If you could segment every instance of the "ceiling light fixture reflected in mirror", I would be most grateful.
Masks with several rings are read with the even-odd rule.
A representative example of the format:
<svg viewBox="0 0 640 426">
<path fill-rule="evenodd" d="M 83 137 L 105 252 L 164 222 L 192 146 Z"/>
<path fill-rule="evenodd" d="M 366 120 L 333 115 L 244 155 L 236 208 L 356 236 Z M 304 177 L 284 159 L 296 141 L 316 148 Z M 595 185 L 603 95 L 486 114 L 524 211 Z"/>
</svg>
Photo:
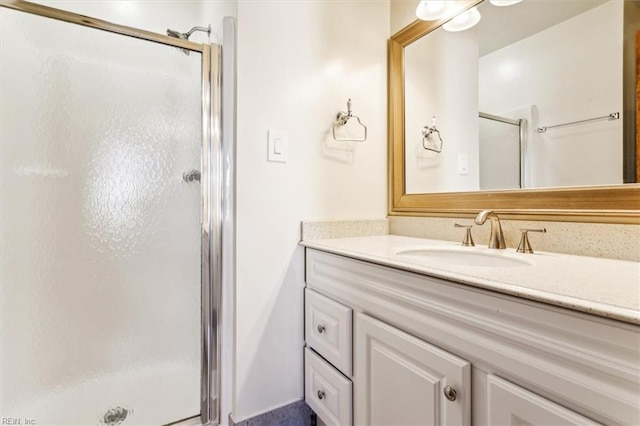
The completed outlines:
<svg viewBox="0 0 640 426">
<path fill-rule="evenodd" d="M 504 6 L 510 6 L 521 2 L 523 0 L 489 0 L 492 5 L 501 7 Z"/>
<path fill-rule="evenodd" d="M 428 21 L 437 20 L 443 17 L 449 8 L 452 2 L 447 0 L 421 0 L 416 9 L 416 16 L 421 20 Z"/>
<path fill-rule="evenodd" d="M 457 32 L 466 30 L 476 25 L 481 19 L 481 15 L 479 11 L 475 7 L 457 16 L 450 21 L 443 25 L 443 29 L 447 31 L 453 32 Z"/>
</svg>

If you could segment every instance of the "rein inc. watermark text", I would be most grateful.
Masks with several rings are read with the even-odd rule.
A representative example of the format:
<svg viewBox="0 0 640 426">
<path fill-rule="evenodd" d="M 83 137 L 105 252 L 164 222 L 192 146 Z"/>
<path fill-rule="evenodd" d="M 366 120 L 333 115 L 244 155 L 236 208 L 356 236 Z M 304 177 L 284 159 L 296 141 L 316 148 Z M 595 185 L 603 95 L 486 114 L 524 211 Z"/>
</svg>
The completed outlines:
<svg viewBox="0 0 640 426">
<path fill-rule="evenodd" d="M 0 417 L 0 425 L 35 425 L 37 424 L 35 420 L 33 419 L 28 418 L 24 417 L 23 418 L 19 417 Z"/>
</svg>

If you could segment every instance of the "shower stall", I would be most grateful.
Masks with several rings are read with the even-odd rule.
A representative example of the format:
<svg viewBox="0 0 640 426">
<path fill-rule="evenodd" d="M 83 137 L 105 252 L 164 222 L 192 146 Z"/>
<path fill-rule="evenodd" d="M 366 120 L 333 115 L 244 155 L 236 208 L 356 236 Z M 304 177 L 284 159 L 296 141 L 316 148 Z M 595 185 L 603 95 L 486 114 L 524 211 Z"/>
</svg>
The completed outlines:
<svg viewBox="0 0 640 426">
<path fill-rule="evenodd" d="M 523 118 L 513 119 L 497 115 L 479 112 L 479 143 L 480 147 L 479 166 L 480 173 L 479 178 L 479 190 L 494 190 L 526 188 L 527 158 L 527 120 Z"/>
<path fill-rule="evenodd" d="M 220 47 L 115 24 L 24 1 L 0 1 L 0 157 L 0 422 L 46 425 L 107 425 L 218 424 L 220 417 L 219 331 L 222 213 Z"/>
</svg>

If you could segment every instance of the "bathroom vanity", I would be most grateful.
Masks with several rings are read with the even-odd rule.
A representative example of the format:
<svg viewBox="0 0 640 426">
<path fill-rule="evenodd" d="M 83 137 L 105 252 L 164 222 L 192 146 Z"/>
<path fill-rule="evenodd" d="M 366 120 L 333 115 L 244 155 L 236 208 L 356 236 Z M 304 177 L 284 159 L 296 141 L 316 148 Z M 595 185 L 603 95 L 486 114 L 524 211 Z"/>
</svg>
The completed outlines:
<svg viewBox="0 0 640 426">
<path fill-rule="evenodd" d="M 303 241 L 306 251 L 305 330 L 305 399 L 325 424 L 346 425 L 545 425 L 640 424 L 640 263 L 547 253 L 520 254 L 511 249 L 493 250 L 476 247 L 464 247 L 448 242 L 387 235 L 383 236 Z"/>
</svg>

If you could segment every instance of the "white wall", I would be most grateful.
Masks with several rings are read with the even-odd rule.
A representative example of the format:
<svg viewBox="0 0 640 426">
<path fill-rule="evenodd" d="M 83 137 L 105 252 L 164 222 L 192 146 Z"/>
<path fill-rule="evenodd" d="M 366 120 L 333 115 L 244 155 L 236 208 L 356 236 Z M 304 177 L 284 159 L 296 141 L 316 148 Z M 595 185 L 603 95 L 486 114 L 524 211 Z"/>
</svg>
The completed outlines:
<svg viewBox="0 0 640 426">
<path fill-rule="evenodd" d="M 415 12 L 418 4 L 418 0 L 390 0 L 390 34 L 393 35 L 417 19 Z"/>
<path fill-rule="evenodd" d="M 297 400 L 303 397 L 303 298 L 304 276 L 303 251 L 297 244 L 300 238 L 300 221 L 304 219 L 383 217 L 386 213 L 386 42 L 389 35 L 389 2 L 373 1 L 240 1 L 238 7 L 238 118 L 237 281 L 235 404 L 233 418 L 239 421 Z M 353 98 L 353 110 L 369 128 L 368 140 L 363 143 L 335 143 L 327 136 L 337 111 L 346 109 L 347 98 Z M 288 163 L 267 163 L 267 133 L 268 129 L 287 131 L 289 138 Z"/>
<path fill-rule="evenodd" d="M 538 120 L 530 124 L 535 127 L 557 124 L 606 115 L 613 112 L 622 112 L 622 95 L 623 1 L 610 1 L 549 29 L 480 58 L 480 111 L 501 115 L 506 112 L 533 105 L 538 112 Z M 529 142 L 531 185 L 539 187 L 622 183 L 622 120 L 598 122 L 551 130 L 544 134 L 539 134 Z"/>
<path fill-rule="evenodd" d="M 408 194 L 441 192 L 472 191 L 479 189 L 478 63 L 477 27 L 461 32 L 449 32 L 440 28 L 405 48 L 405 157 L 406 190 Z M 421 129 L 426 125 L 431 127 L 433 115 L 437 120 L 437 127 L 443 141 L 441 154 L 423 148 Z M 466 156 L 468 165 L 466 175 L 458 172 L 458 155 Z M 438 138 L 432 134 L 430 141 Z"/>
</svg>

